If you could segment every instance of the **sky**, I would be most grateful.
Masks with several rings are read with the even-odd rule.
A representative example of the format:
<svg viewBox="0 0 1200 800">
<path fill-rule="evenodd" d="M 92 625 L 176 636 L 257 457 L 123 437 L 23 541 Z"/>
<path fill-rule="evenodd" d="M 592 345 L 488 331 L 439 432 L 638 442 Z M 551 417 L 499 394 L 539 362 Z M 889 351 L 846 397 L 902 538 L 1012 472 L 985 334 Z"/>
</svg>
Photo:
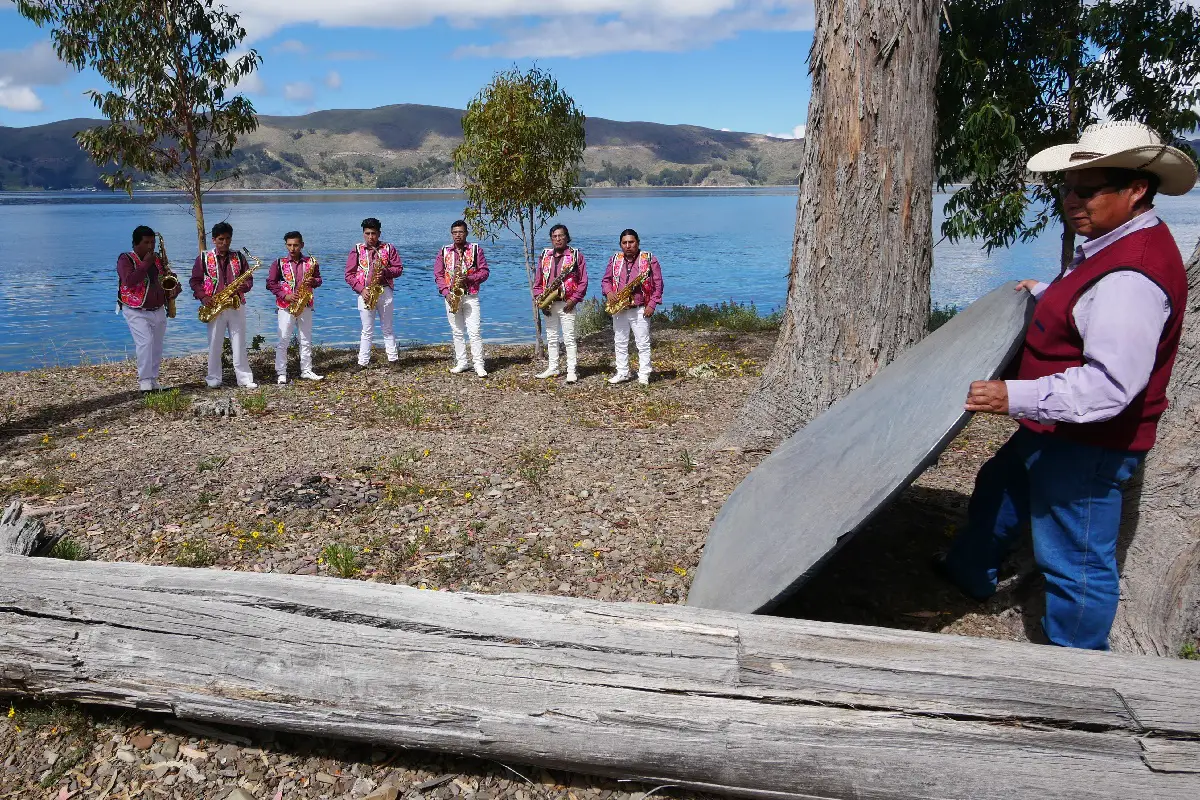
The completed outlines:
<svg viewBox="0 0 1200 800">
<path fill-rule="evenodd" d="M 262 58 L 261 69 L 238 87 L 263 115 L 293 115 L 334 108 L 369 108 L 401 102 L 463 108 L 498 71 L 535 64 L 552 72 L 586 115 L 619 120 L 685 124 L 790 137 L 802 136 L 810 92 L 807 64 L 813 24 L 811 0 L 287 0 L 226 0 L 249 33 L 242 46 L 255 48 Z M 69 118 L 99 116 L 84 91 L 104 87 L 94 72 L 77 73 L 58 62 L 46 32 L 17 14 L 11 0 L 0 0 L 0 126 L 29 126 Z"/>
</svg>

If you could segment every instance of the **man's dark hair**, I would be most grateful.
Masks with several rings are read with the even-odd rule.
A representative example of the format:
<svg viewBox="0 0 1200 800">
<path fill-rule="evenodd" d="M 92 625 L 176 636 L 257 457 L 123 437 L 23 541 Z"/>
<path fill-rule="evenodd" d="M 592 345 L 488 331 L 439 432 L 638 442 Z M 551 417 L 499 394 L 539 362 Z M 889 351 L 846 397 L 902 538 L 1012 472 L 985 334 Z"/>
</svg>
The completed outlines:
<svg viewBox="0 0 1200 800">
<path fill-rule="evenodd" d="M 1152 206 L 1161 184 L 1161 178 L 1156 174 L 1147 171 L 1122 168 L 1106 168 L 1107 179 L 1109 184 L 1118 189 L 1126 188 L 1135 180 L 1142 179 L 1148 181 L 1148 188 L 1147 192 L 1140 202 L 1139 207 L 1146 207 Z"/>
<path fill-rule="evenodd" d="M 640 246 L 640 237 L 636 231 L 637 230 L 631 229 L 626 229 L 621 233 L 619 237 L 619 241 L 623 240 L 627 236 L 633 236 Z"/>
<path fill-rule="evenodd" d="M 363 220 L 361 226 L 363 230 L 369 230 L 381 231 L 381 222 L 376 218 L 371 217 Z"/>
<path fill-rule="evenodd" d="M 211 234 L 213 238 L 224 235 L 233 236 L 233 226 L 227 222 L 219 222 L 214 225 L 211 230 Z"/>
<path fill-rule="evenodd" d="M 292 239 L 299 239 L 303 244 L 303 238 L 302 234 L 298 231 L 289 231 L 283 236 L 285 243 Z"/>
<path fill-rule="evenodd" d="M 139 225 L 133 230 L 132 237 L 132 243 L 135 247 L 142 242 L 146 237 L 155 237 L 155 232 L 149 226 Z"/>
<path fill-rule="evenodd" d="M 571 238 L 568 227 L 563 224 L 559 223 L 552 226 L 549 232 L 549 236 L 553 236 L 554 233 L 559 230 L 562 230 L 566 236 L 568 245 L 571 240 Z"/>
<path fill-rule="evenodd" d="M 461 228 L 469 230 L 467 223 L 463 220 L 460 219 L 455 221 L 450 227 L 451 232 L 452 231 L 457 228 Z"/>
</svg>

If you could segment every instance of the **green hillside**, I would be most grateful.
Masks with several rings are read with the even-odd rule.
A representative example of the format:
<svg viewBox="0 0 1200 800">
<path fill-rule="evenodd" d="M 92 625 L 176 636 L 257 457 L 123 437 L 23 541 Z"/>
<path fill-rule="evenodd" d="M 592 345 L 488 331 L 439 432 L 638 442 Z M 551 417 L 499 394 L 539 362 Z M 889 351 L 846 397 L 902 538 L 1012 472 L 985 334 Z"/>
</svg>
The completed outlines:
<svg viewBox="0 0 1200 800">
<path fill-rule="evenodd" d="M 331 110 L 293 117 L 261 116 L 259 130 L 244 137 L 230 162 L 220 165 L 233 174 L 221 188 L 288 189 L 339 188 L 457 187 L 449 155 L 461 138 L 460 109 L 405 104 L 362 110 Z M 587 123 L 588 144 L 582 183 L 595 186 L 700 185 L 725 186 L 795 184 L 802 163 L 803 142 L 685 125 L 614 121 L 592 117 Z M 100 122 L 78 119 L 27 128 L 0 128 L 0 188 L 6 190 L 102 187 L 97 170 L 79 150 L 71 135 Z"/>
</svg>

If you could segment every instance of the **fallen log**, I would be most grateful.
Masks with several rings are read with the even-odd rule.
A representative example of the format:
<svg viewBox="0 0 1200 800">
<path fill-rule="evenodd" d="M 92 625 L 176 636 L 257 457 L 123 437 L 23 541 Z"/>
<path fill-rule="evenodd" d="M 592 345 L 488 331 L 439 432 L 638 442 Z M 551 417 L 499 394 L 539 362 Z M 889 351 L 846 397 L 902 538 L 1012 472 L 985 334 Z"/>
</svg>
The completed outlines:
<svg viewBox="0 0 1200 800">
<path fill-rule="evenodd" d="M 703 790 L 775 798 L 1194 798 L 1200 789 L 1200 664 L 913 632 L 725 613 L 685 607 L 611 603 L 543 596 L 451 594 L 339 579 L 0 556 L 0 694 L 64 699 L 144 710 L 183 719 L 351 739 L 681 785 Z"/>
</svg>

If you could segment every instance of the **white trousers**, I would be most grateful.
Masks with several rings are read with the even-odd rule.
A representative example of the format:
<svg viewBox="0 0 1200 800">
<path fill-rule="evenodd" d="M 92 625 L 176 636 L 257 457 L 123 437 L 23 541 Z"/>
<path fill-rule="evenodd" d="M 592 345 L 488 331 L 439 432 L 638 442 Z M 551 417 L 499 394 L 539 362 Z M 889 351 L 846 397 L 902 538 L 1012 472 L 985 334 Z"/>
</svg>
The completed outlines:
<svg viewBox="0 0 1200 800">
<path fill-rule="evenodd" d="M 629 347 L 630 329 L 632 331 L 639 357 L 639 378 L 649 378 L 651 370 L 650 320 L 644 317 L 642 307 L 630 307 L 613 316 L 613 325 L 617 374 L 623 376 L 629 375 Z"/>
<path fill-rule="evenodd" d="M 484 367 L 484 352 L 481 334 L 481 309 L 478 295 L 466 295 L 462 297 L 458 312 L 451 312 L 447 302 L 446 307 L 447 318 L 451 329 L 454 352 L 457 366 L 467 366 L 467 340 L 469 338 L 471 358 L 476 368 Z"/>
<path fill-rule="evenodd" d="M 564 311 L 566 303 L 559 300 L 551 305 L 550 314 L 545 321 L 545 328 L 548 357 L 548 366 L 552 369 L 557 369 L 559 356 L 558 351 L 558 344 L 561 336 L 566 352 L 566 365 L 568 374 L 575 374 L 577 361 L 577 345 L 575 335 L 575 311 L 568 313 Z"/>
<path fill-rule="evenodd" d="M 358 363 L 365 366 L 369 363 L 373 341 L 374 319 L 378 317 L 388 361 L 398 361 L 397 345 L 393 330 L 394 297 L 392 288 L 384 287 L 374 310 L 367 309 L 360 294 L 358 301 L 358 306 L 362 327 Z"/>
<path fill-rule="evenodd" d="M 143 390 L 153 388 L 159 378 L 167 323 L 166 308 L 147 310 L 124 306 L 122 310 L 134 341 L 139 381 Z"/>
<path fill-rule="evenodd" d="M 237 308 L 225 310 L 215 319 L 207 324 L 208 334 L 208 369 L 206 379 L 210 386 L 219 386 L 222 382 L 222 358 L 223 343 L 227 332 L 231 345 L 234 371 L 238 386 L 244 386 L 254 382 L 247 355 L 246 326 L 246 305 Z"/>
<path fill-rule="evenodd" d="M 275 364 L 277 375 L 287 377 L 287 352 L 294 330 L 298 332 L 300 369 L 302 374 L 312 372 L 312 338 L 313 308 L 308 307 L 297 318 L 285 309 L 277 309 L 277 315 L 279 338 L 277 343 Z"/>
</svg>

